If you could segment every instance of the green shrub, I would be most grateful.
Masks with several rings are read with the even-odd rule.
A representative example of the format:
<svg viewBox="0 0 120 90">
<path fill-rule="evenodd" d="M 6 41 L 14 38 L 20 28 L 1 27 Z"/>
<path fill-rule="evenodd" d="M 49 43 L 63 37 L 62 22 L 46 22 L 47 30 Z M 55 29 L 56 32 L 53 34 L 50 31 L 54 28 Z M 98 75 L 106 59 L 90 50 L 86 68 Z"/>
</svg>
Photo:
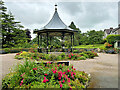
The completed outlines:
<svg viewBox="0 0 120 90">
<path fill-rule="evenodd" d="M 74 50 L 73 53 L 79 53 L 79 50 Z"/>
<path fill-rule="evenodd" d="M 6 75 L 2 80 L 2 87 L 3 89 L 12 88 L 12 89 L 19 88 L 33 89 L 34 88 L 67 88 L 65 89 L 74 88 L 85 88 L 85 85 L 87 85 L 90 78 L 87 73 L 86 73 L 82 71 L 76 71 L 76 70 L 72 65 L 70 66 L 65 66 L 64 64 L 60 64 L 58 65 L 54 63 L 52 64 L 49 62 L 47 62 L 46 67 L 42 62 L 38 64 L 33 61 L 25 60 L 25 62 L 21 64 L 18 64 L 14 70 L 13 68 L 13 71 Z"/>
<path fill-rule="evenodd" d="M 77 58 L 80 60 L 86 60 L 86 57 L 84 56 L 82 56 Z"/>
<path fill-rule="evenodd" d="M 62 60 L 65 59 L 65 55 L 66 57 L 65 53 L 61 53 L 60 55 Z"/>
<path fill-rule="evenodd" d="M 57 60 L 62 60 L 62 57 L 61 56 L 57 56 Z"/>
<path fill-rule="evenodd" d="M 89 58 L 94 58 L 95 56 L 93 52 L 91 51 L 85 51 L 84 53 L 88 55 Z"/>
<path fill-rule="evenodd" d="M 87 58 L 88 58 L 90 57 L 86 54 L 82 52 L 83 53 L 79 53 L 79 55 L 83 56 Z"/>
</svg>

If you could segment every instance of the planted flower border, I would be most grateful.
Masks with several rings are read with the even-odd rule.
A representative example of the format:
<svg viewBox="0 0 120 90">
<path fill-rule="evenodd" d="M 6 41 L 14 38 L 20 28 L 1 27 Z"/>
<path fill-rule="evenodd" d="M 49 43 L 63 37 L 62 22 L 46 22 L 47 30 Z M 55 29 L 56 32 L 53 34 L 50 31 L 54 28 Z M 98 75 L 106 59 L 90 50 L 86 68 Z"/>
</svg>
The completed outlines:
<svg viewBox="0 0 120 90">
<path fill-rule="evenodd" d="M 15 69 L 10 73 L 6 75 L 6 76 L 2 81 L 2 87 L 3 89 L 10 88 L 14 89 L 17 88 L 24 88 L 28 89 L 39 88 L 66 88 L 70 89 L 75 88 L 87 88 L 90 79 L 90 75 L 86 73 L 83 71 L 77 71 L 72 65 L 68 66 L 67 66 L 63 64 L 59 64 L 48 62 L 47 61 L 47 65 L 43 64 L 43 62 L 42 62 L 38 64 L 34 61 L 28 60 L 24 60 L 26 61 L 22 64 L 17 65 Z"/>
<path fill-rule="evenodd" d="M 58 54 L 49 54 L 34 52 L 30 52 L 22 51 L 24 52 L 20 51 L 22 52 L 17 53 L 15 57 L 15 59 L 24 59 L 24 58 L 33 60 L 42 61 L 40 60 L 54 61 L 59 61 L 66 60 L 64 61 L 69 60 L 87 60 L 85 59 L 89 58 L 87 59 L 96 57 L 99 55 L 95 52 L 91 51 L 85 51 L 81 53 L 63 53 L 56 55 Z"/>
</svg>

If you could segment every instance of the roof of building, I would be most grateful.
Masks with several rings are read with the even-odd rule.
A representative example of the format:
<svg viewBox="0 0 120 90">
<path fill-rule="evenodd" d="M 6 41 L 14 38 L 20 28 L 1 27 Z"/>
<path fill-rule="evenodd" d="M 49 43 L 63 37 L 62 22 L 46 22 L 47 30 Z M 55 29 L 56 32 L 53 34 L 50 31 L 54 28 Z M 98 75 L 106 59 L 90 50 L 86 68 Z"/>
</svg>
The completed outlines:
<svg viewBox="0 0 120 90">
<path fill-rule="evenodd" d="M 54 14 L 52 18 L 48 23 L 48 24 L 41 28 L 39 29 L 41 30 L 35 31 L 33 32 L 40 32 L 49 31 L 47 32 L 52 31 L 56 31 L 63 32 L 61 31 L 72 32 L 78 32 L 75 30 L 70 28 L 63 22 L 59 16 L 58 11 L 57 13 L 57 8 L 55 8 L 55 10 Z M 56 5 L 55 4 L 55 6 L 56 6 Z"/>
</svg>

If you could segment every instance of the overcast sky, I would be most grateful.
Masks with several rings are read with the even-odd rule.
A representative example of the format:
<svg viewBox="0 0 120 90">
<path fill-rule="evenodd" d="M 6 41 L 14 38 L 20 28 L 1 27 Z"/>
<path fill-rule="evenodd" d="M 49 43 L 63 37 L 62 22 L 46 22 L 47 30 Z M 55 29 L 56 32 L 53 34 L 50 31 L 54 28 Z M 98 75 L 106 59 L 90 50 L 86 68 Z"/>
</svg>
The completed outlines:
<svg viewBox="0 0 120 90">
<path fill-rule="evenodd" d="M 58 7 L 57 5 L 59 15 L 63 22 L 68 26 L 73 21 L 78 28 L 83 32 L 85 32 L 91 30 L 103 30 L 111 27 L 116 28 L 118 25 L 118 3 L 116 2 L 34 2 L 36 1 L 32 2 L 6 2 L 5 0 L 5 5 L 12 13 L 15 17 L 16 20 L 21 22 L 21 23 L 25 28 L 31 29 L 32 37 L 33 38 L 37 35 L 33 34 L 33 29 L 39 29 L 47 24 L 52 17 L 54 13 L 55 9 L 54 4 L 57 3 Z"/>
</svg>

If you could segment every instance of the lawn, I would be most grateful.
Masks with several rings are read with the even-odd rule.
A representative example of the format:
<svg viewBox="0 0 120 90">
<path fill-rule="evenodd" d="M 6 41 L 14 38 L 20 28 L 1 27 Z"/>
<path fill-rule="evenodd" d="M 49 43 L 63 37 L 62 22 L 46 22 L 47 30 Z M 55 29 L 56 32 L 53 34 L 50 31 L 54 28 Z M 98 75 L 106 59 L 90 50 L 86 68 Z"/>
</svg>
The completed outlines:
<svg viewBox="0 0 120 90">
<path fill-rule="evenodd" d="M 94 45 L 84 45 L 74 46 L 74 48 L 100 48 L 104 47 L 104 44 L 96 44 Z"/>
</svg>

